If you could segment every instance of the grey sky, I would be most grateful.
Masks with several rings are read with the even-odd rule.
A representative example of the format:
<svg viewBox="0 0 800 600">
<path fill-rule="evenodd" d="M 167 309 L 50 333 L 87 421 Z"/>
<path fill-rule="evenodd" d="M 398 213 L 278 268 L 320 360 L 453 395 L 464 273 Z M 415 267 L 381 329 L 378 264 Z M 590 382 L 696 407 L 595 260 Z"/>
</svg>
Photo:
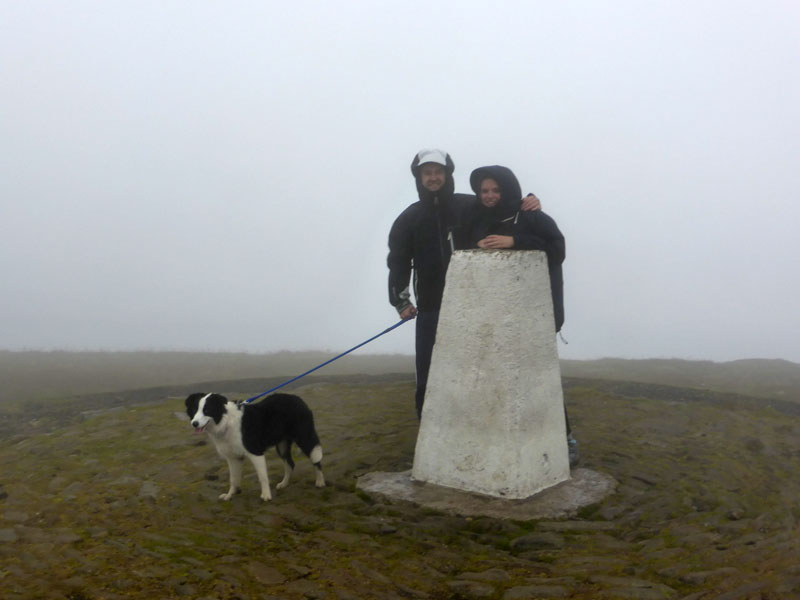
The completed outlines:
<svg viewBox="0 0 800 600">
<path fill-rule="evenodd" d="M 391 222 L 416 196 L 408 164 L 421 147 L 442 147 L 455 158 L 457 191 L 467 191 L 470 170 L 486 164 L 504 164 L 515 171 L 525 191 L 535 191 L 567 237 L 565 344 L 558 345 L 561 357 L 785 358 L 799 363 L 800 151 L 800 5 L 793 1 L 458 2 L 98 2 L 0 2 L 0 349 L 345 350 L 397 321 L 386 294 L 386 239 Z M 363 351 L 413 353 L 413 325 L 404 325 Z"/>
</svg>

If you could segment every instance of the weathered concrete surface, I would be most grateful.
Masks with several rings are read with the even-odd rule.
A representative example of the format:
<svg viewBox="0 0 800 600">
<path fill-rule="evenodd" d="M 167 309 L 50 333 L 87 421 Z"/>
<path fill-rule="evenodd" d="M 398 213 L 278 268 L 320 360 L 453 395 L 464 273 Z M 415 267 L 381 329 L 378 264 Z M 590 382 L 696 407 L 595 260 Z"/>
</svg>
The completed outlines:
<svg viewBox="0 0 800 600">
<path fill-rule="evenodd" d="M 568 518 L 574 516 L 580 508 L 600 502 L 615 490 L 617 483 L 611 476 L 588 469 L 581 468 L 573 471 L 571 479 L 542 491 L 530 498 L 513 500 L 477 494 L 412 480 L 410 471 L 397 473 L 375 472 L 366 474 L 358 479 L 356 487 L 368 493 L 380 495 L 391 499 L 405 501 L 447 513 L 463 516 L 482 516 L 519 521 Z"/>
<path fill-rule="evenodd" d="M 448 271 L 412 472 L 414 480 L 503 498 L 522 499 L 570 478 L 562 391 L 546 254 L 538 251 L 462 251 L 453 254 Z"/>
</svg>

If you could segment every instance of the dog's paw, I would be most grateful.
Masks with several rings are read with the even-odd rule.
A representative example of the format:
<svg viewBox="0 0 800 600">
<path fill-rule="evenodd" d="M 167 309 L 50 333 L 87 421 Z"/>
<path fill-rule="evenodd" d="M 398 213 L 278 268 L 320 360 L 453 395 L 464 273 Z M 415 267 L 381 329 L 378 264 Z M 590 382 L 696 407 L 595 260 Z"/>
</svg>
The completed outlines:
<svg viewBox="0 0 800 600">
<path fill-rule="evenodd" d="M 279 490 L 284 488 L 288 486 L 289 482 L 287 481 L 282 481 L 277 484 L 276 485 L 276 490 Z"/>
<path fill-rule="evenodd" d="M 241 493 L 241 489 L 237 488 L 235 489 L 229 489 L 227 493 L 220 494 L 219 499 L 225 501 L 229 501 L 233 496 L 233 495 Z"/>
<path fill-rule="evenodd" d="M 260 496 L 263 501 L 268 502 L 266 501 L 271 501 L 272 497 L 270 492 L 268 490 L 266 493 L 262 493 L 261 496 Z"/>
</svg>

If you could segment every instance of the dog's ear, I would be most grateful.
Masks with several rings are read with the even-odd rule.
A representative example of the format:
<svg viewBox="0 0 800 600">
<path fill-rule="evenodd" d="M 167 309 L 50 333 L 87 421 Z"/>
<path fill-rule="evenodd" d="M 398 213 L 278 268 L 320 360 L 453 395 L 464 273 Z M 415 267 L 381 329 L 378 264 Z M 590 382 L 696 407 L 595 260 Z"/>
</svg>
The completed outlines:
<svg viewBox="0 0 800 600">
<path fill-rule="evenodd" d="M 202 394 L 198 393 L 191 393 L 185 400 L 185 406 L 189 409 L 190 405 L 198 400 L 198 398 L 202 396 Z"/>
</svg>

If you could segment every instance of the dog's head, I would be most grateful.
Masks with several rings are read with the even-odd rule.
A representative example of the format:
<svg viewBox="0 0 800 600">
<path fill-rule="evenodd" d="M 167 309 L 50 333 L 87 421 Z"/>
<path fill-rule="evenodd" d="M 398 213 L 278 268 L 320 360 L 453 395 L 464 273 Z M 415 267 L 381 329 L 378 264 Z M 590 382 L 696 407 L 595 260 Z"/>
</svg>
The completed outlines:
<svg viewBox="0 0 800 600">
<path fill-rule="evenodd" d="M 198 433 L 204 431 L 211 424 L 218 425 L 227 411 L 227 406 L 228 401 L 226 397 L 215 393 L 193 393 L 185 399 L 186 410 L 192 425 Z"/>
</svg>

